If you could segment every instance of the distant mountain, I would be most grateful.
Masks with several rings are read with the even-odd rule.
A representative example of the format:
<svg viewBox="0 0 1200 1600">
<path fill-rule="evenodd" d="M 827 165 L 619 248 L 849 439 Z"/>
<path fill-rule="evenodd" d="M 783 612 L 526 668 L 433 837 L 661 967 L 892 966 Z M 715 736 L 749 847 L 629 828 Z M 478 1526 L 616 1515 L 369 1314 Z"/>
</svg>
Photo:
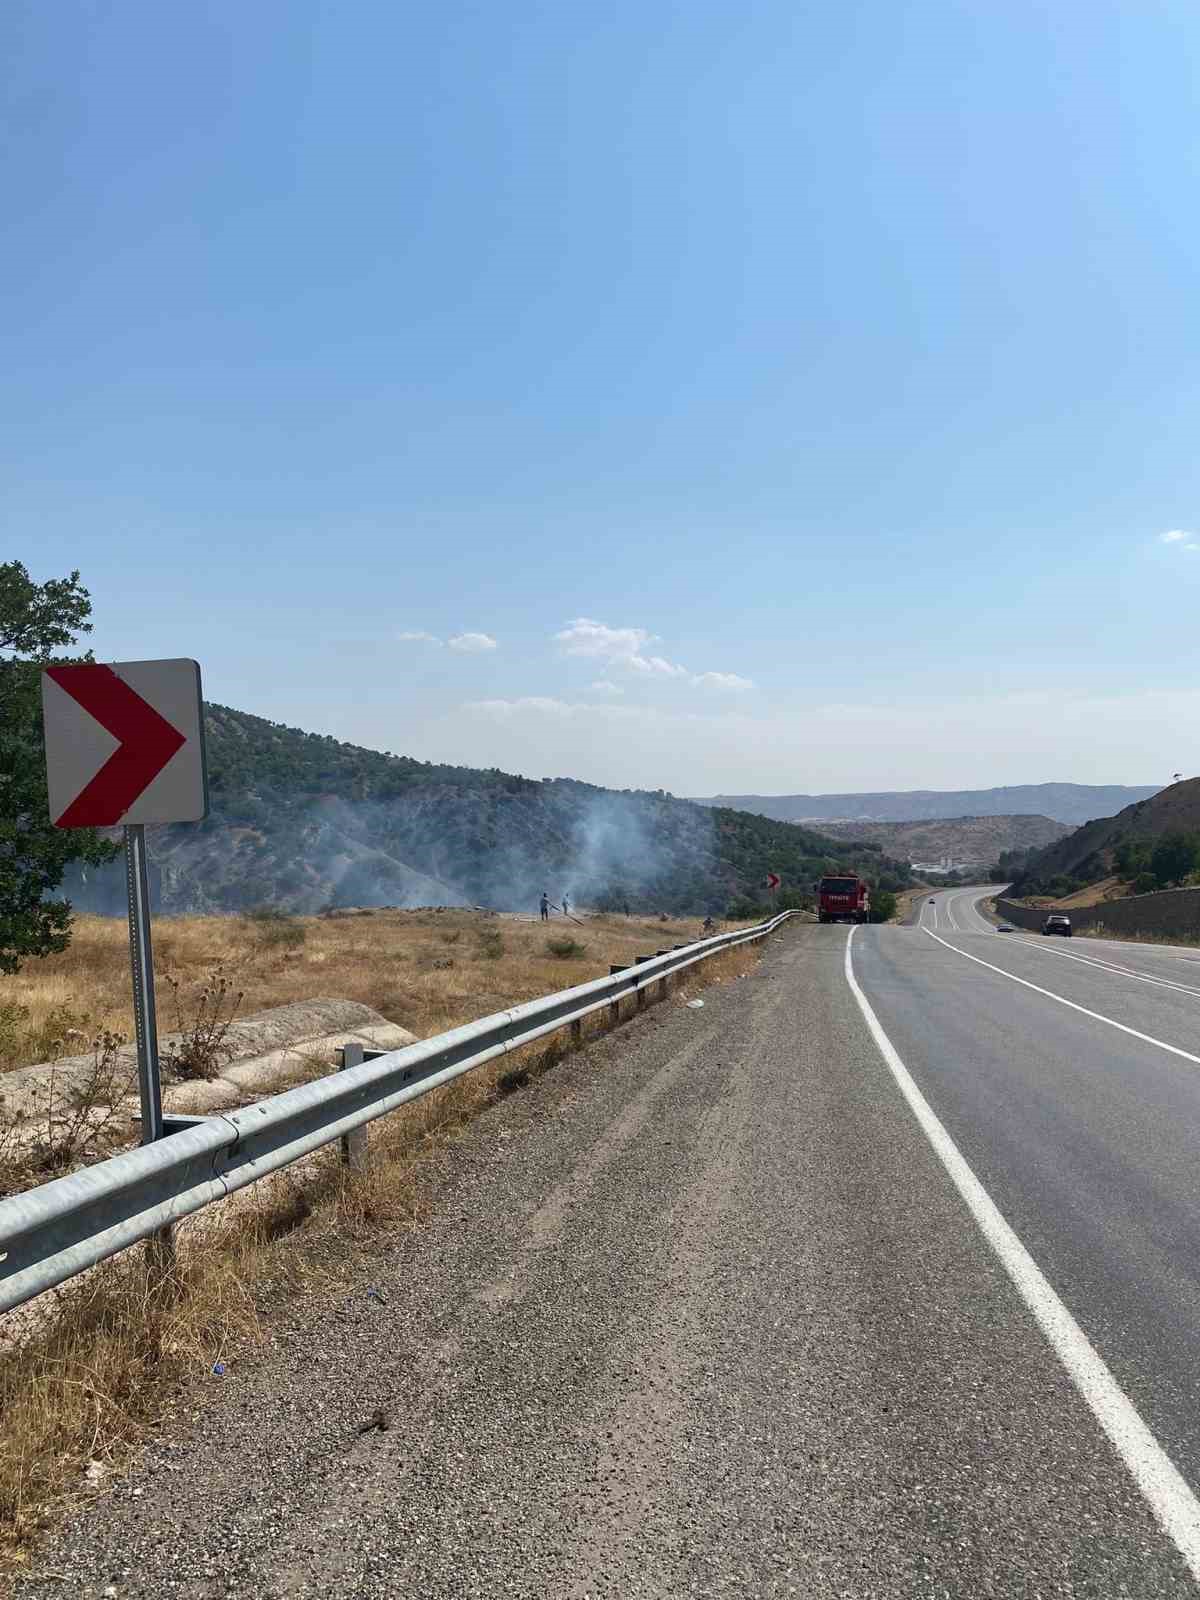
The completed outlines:
<svg viewBox="0 0 1200 1600">
<path fill-rule="evenodd" d="M 1090 819 L 1110 815 L 1128 804 L 1154 796 L 1159 786 L 1081 785 L 1062 782 L 962 791 L 913 791 L 780 796 L 724 795 L 697 800 L 697 804 L 735 808 L 786 822 L 820 823 L 832 820 L 910 821 L 1024 814 L 1040 815 L 1074 827 Z"/>
<path fill-rule="evenodd" d="M 544 888 L 555 902 L 566 891 L 576 902 L 678 912 L 722 910 L 732 901 L 756 896 L 769 870 L 781 873 L 785 888 L 804 889 L 825 869 L 855 870 L 886 888 L 906 885 L 909 869 L 869 843 L 833 839 L 739 811 L 705 808 L 662 792 L 612 791 L 567 779 L 536 781 L 501 771 L 432 765 L 293 729 L 213 704 L 205 709 L 212 812 L 206 822 L 148 829 L 153 903 L 167 913 L 235 911 L 266 905 L 307 913 L 335 905 L 483 904 L 501 909 L 533 908 Z M 63 890 L 79 909 L 118 915 L 124 908 L 124 879 L 117 866 L 70 877 Z"/>
<path fill-rule="evenodd" d="M 1071 830 L 1065 825 L 1040 815 L 1008 815 L 896 822 L 824 822 L 823 831 L 833 838 L 871 840 L 889 854 L 916 863 L 938 863 L 948 858 L 952 863 L 988 867 L 998 862 L 1002 853 L 1043 848 L 1067 836 Z"/>
<path fill-rule="evenodd" d="M 1013 880 L 1013 895 L 1069 894 L 1073 889 L 1100 881 L 1112 875 L 1117 865 L 1115 855 L 1122 845 L 1153 845 L 1165 834 L 1177 832 L 1191 834 L 1200 830 L 1200 777 L 1176 783 L 1121 810 L 1117 815 L 1094 820 L 1024 862 Z"/>
</svg>

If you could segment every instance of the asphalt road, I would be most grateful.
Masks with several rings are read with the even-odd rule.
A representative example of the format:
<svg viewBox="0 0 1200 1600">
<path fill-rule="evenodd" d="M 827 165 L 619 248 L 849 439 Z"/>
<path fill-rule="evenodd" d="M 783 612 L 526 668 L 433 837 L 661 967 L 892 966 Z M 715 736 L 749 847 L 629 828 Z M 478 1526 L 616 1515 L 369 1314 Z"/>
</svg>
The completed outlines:
<svg viewBox="0 0 1200 1600">
<path fill-rule="evenodd" d="M 396 1240 L 367 1283 L 336 1300 L 299 1301 L 279 1320 L 273 1346 L 191 1397 L 135 1475 L 47 1542 L 42 1564 L 60 1577 L 25 1583 L 23 1592 L 289 1596 L 1149 1596 L 1194 1594 L 1186 1526 L 1200 1474 L 1196 1392 L 1200 968 L 1181 953 L 1080 940 L 1058 946 L 992 931 L 964 892 L 949 892 L 912 927 L 856 929 L 847 973 L 847 928 L 793 925 L 774 939 L 759 973 L 709 990 L 704 1010 L 662 1005 L 501 1104 L 442 1154 L 430 1217 Z M 967 1184 L 964 1161 L 1045 1277 L 1039 1289 Z M 358 1431 L 381 1410 L 388 1427 Z"/>
</svg>

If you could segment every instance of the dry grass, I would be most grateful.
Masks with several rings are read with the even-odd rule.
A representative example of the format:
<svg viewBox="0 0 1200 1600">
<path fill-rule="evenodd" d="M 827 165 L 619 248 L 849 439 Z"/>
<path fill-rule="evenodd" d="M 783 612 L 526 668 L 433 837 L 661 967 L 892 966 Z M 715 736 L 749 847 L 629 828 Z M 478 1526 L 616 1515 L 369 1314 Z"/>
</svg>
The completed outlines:
<svg viewBox="0 0 1200 1600">
<path fill-rule="evenodd" d="M 286 1003 L 325 996 L 361 1001 L 422 1038 L 573 983 L 607 974 L 610 964 L 700 937 L 699 920 L 661 922 L 616 916 L 589 919 L 583 929 L 557 918 L 550 926 L 551 937 L 576 939 L 581 947 L 565 956 L 547 948 L 547 927 L 539 923 L 450 910 L 443 912 L 374 912 L 362 916 L 288 918 L 190 917 L 156 919 L 154 927 L 155 966 L 159 977 L 160 1030 L 174 1026 L 168 979 L 173 974 L 193 983 L 219 969 L 242 994 L 239 1016 Z M 132 1036 L 127 932 L 121 920 L 79 916 L 68 951 L 27 965 L 16 977 L 0 980 L 0 1071 L 65 1054 L 102 1030 Z"/>
<path fill-rule="evenodd" d="M 916 904 L 931 895 L 936 895 L 939 891 L 926 884 L 922 883 L 905 890 L 899 891 L 896 896 L 896 912 L 892 919 L 893 923 L 902 923 L 912 912 Z"/>
<path fill-rule="evenodd" d="M 274 1297 L 348 1281 L 373 1243 L 398 1227 L 417 1225 L 427 1202 L 429 1162 L 479 1113 L 547 1071 L 574 1048 L 567 1030 L 499 1059 L 414 1102 L 371 1126 L 369 1166 L 361 1174 L 342 1167 L 334 1147 L 179 1225 L 173 1258 L 149 1246 L 137 1247 L 54 1293 L 50 1314 L 12 1323 L 0 1339 L 0 1563 L 20 1567 L 61 1506 L 123 1470 L 148 1430 L 188 1404 L 187 1382 L 212 1371 L 213 1364 L 262 1340 L 265 1313 Z M 669 994 L 678 1005 L 711 985 L 732 981 L 756 967 L 760 946 L 745 946 L 692 967 Z M 543 929 L 506 926 L 503 932 L 516 948 L 514 982 L 541 983 L 535 946 L 546 938 Z M 618 923 L 627 947 L 613 958 L 660 946 L 641 929 Z M 584 1020 L 583 1043 L 609 1027 L 606 1010 Z M 436 999 L 439 1019 L 467 999 Z M 540 958 L 561 986 L 564 961 Z M 617 941 L 606 922 L 589 928 Z M 463 916 L 464 940 L 476 928 Z M 456 931 L 439 920 L 432 933 Z M 408 948 L 426 949 L 419 935 Z"/>
</svg>

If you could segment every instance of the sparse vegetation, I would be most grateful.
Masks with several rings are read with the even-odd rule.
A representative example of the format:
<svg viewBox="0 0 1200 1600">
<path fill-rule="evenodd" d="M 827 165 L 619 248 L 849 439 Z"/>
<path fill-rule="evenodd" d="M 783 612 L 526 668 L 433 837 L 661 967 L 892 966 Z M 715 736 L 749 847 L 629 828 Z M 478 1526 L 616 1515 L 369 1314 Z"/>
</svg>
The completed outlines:
<svg viewBox="0 0 1200 1600">
<path fill-rule="evenodd" d="M 401 912 L 380 910 L 359 916 L 294 918 L 306 937 L 297 948 L 262 942 L 260 921 L 240 916 L 159 919 L 154 923 L 160 1030 L 205 1031 L 203 991 L 218 967 L 226 977 L 226 1002 L 240 991 L 235 1017 L 322 995 L 361 1001 L 422 1038 L 563 986 L 562 959 L 545 951 L 546 927 L 535 920 L 504 920 L 470 911 Z M 5 984 L 5 1006 L 18 1008 L 6 1029 L 0 1023 L 0 1070 L 46 1060 L 62 1051 L 42 1046 L 65 1035 L 64 1023 L 79 1029 L 74 1048 L 81 1051 L 100 1028 L 132 1037 L 127 931 L 123 920 L 79 916 L 69 949 L 32 964 Z M 592 918 L 579 930 L 588 952 L 577 959 L 580 979 L 605 975 L 609 965 L 700 935 L 700 918 L 673 922 L 669 940 L 659 920 L 619 916 Z M 189 1059 L 210 1060 L 224 1037 L 199 1040 Z M 453 966 L 433 967 L 438 958 L 453 959 Z M 458 932 L 462 936 L 448 945 L 442 935 Z M 178 1004 L 169 978 L 179 981 Z M 188 974 L 209 975 L 196 982 Z"/>
<path fill-rule="evenodd" d="M 259 943 L 265 946 L 295 949 L 304 944 L 307 937 L 307 929 L 301 920 L 292 914 L 275 907 L 258 907 L 247 914 L 247 921 L 255 934 Z"/>
<path fill-rule="evenodd" d="M 897 888 L 908 881 L 908 869 L 869 842 L 830 839 L 806 828 L 741 811 L 703 807 L 659 791 L 613 791 L 568 779 L 537 781 L 499 771 L 434 765 L 365 749 L 283 726 L 223 706 L 209 705 L 205 723 L 213 811 L 204 823 L 163 827 L 149 841 L 152 863 L 163 869 L 164 911 L 178 913 L 214 907 L 237 914 L 265 904 L 299 912 L 466 901 L 507 910 L 535 909 L 542 884 L 568 885 L 574 900 L 602 910 L 702 915 L 757 887 L 773 869 L 789 887 L 805 886 L 830 867 L 897 876 Z M 118 871 L 69 876 L 66 886 L 77 907 L 119 914 L 125 888 Z"/>
<path fill-rule="evenodd" d="M 0 1338 L 0 1559 L 21 1563 L 63 1499 L 120 1472 L 173 1388 L 261 1339 L 270 1301 L 255 1286 L 270 1285 L 273 1296 L 291 1295 L 305 1285 L 350 1280 L 387 1228 L 418 1219 L 428 1201 L 432 1159 L 481 1111 L 548 1071 L 572 1049 L 568 1035 L 561 1034 L 478 1069 L 371 1126 L 371 1164 L 360 1175 L 343 1168 L 333 1149 L 179 1225 L 174 1262 L 140 1246 L 55 1292 L 52 1314 L 16 1332 L 11 1321 Z M 754 968 L 758 947 L 742 946 L 690 971 L 672 997 L 676 1001 Z M 608 1018 L 603 1011 L 585 1021 L 585 1037 L 605 1031 Z M 338 1249 L 322 1248 L 335 1237 Z"/>
<path fill-rule="evenodd" d="M 218 963 L 197 986 L 189 984 L 176 973 L 165 973 L 164 978 L 172 996 L 178 1042 L 162 1053 L 161 1063 L 164 1071 L 182 1080 L 216 1078 L 229 1058 L 228 1034 L 244 997 L 244 990 L 235 988 L 232 976 L 223 964 Z"/>
<path fill-rule="evenodd" d="M 134 1086 L 134 1073 L 120 1054 L 123 1037 L 103 1029 L 91 1042 L 92 1061 L 86 1076 L 68 1087 L 53 1070 L 36 1115 L 19 1124 L 6 1120 L 0 1124 L 0 1196 L 22 1191 L 73 1167 L 89 1150 L 101 1156 L 121 1141 L 124 1130 L 117 1126 L 123 1102 Z"/>
<path fill-rule="evenodd" d="M 1128 886 L 1127 892 L 1142 893 L 1187 884 L 1200 869 L 1200 779 L 1186 780 L 1126 808 L 1116 816 L 1091 820 L 1063 841 L 1037 853 L 1019 866 L 1012 879 L 1014 897 L 1064 898 L 1115 875 Z"/>
<path fill-rule="evenodd" d="M 0 1071 L 34 1061 L 48 1061 L 82 1047 L 87 1039 L 88 1023 L 64 1005 L 53 1005 L 35 1014 L 30 1007 L 14 1002 L 0 1003 Z"/>
<path fill-rule="evenodd" d="M 565 935 L 547 939 L 545 946 L 548 953 L 559 960 L 581 959 L 587 952 L 587 947 L 573 936 Z"/>
</svg>

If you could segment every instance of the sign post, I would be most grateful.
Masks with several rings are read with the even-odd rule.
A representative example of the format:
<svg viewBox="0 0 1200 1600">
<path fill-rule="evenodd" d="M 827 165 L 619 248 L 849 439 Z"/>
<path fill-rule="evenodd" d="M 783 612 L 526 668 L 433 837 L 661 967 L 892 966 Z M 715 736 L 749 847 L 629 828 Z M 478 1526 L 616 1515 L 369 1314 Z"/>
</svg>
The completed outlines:
<svg viewBox="0 0 1200 1600">
<path fill-rule="evenodd" d="M 163 1136 L 160 1065 L 158 1051 L 155 992 L 144 824 L 134 824 L 123 828 L 128 902 L 128 915 L 143 1144 L 154 1142 Z"/>
<path fill-rule="evenodd" d="M 200 670 L 195 660 L 180 659 L 116 664 L 70 663 L 45 668 L 42 683 L 50 817 L 57 827 L 123 827 L 135 1025 L 143 1144 L 157 1141 L 164 1133 L 158 1048 L 145 833 L 145 824 L 200 820 L 208 813 Z"/>
<path fill-rule="evenodd" d="M 780 886 L 781 880 L 780 876 L 773 871 L 769 871 L 766 880 L 766 887 L 770 890 L 773 912 L 777 907 L 777 892 Z"/>
</svg>

